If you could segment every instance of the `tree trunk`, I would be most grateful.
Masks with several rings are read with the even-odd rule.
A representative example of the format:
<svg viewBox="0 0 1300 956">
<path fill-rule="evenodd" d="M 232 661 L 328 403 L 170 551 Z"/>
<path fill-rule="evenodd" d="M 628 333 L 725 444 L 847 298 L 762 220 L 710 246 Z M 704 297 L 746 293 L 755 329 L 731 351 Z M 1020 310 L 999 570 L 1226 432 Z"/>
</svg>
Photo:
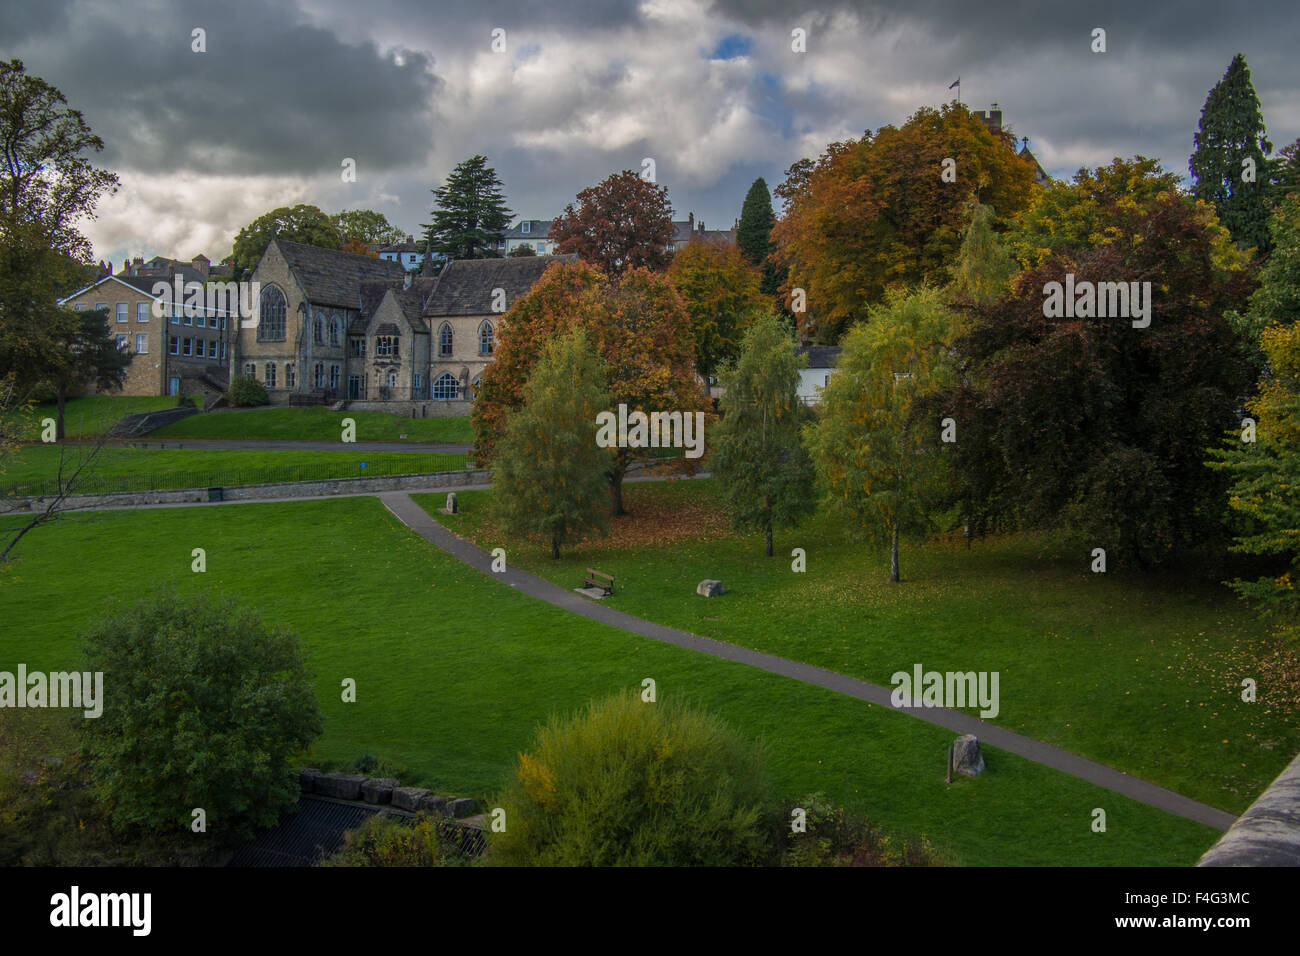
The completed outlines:
<svg viewBox="0 0 1300 956">
<path fill-rule="evenodd" d="M 551 542 L 552 546 L 552 558 L 558 560 L 560 557 L 560 544 L 558 539 L 553 537 Z"/>
<path fill-rule="evenodd" d="M 891 556 L 891 564 L 890 579 L 891 583 L 898 583 L 900 579 L 898 550 L 899 534 L 899 528 L 897 522 L 893 526 L 892 533 Z"/>
<path fill-rule="evenodd" d="M 56 394 L 57 411 L 56 426 L 56 440 L 61 441 L 65 439 L 65 422 L 66 392 L 64 388 L 58 387 Z"/>
<path fill-rule="evenodd" d="M 620 460 L 608 474 L 611 494 L 611 514 L 617 518 L 626 514 L 623 503 L 622 484 L 627 468 L 627 463 Z"/>
<path fill-rule="evenodd" d="M 770 524 L 766 529 L 766 556 L 769 558 L 773 556 L 773 532 Z"/>
</svg>

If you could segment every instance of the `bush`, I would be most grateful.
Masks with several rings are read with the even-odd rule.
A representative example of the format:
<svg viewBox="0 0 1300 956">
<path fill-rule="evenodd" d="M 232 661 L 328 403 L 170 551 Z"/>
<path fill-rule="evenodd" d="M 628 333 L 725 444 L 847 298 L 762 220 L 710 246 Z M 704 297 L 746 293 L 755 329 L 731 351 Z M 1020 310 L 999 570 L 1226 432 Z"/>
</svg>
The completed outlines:
<svg viewBox="0 0 1300 956">
<path fill-rule="evenodd" d="M 269 404 L 269 397 L 265 386 L 252 375 L 237 375 L 232 377 L 226 396 L 228 403 L 233 407 L 246 407 L 261 406 Z"/>
<path fill-rule="evenodd" d="M 785 808 L 784 819 L 791 822 L 796 807 L 805 811 L 805 831 L 797 833 L 787 824 L 782 865 L 791 867 L 830 866 L 925 866 L 945 865 L 946 861 L 926 839 L 895 839 L 874 827 L 865 815 L 852 813 L 825 800 L 821 794 L 815 794 Z"/>
<path fill-rule="evenodd" d="M 598 702 L 568 722 L 553 718 L 540 733 L 532 754 L 521 754 L 516 778 L 495 804 L 505 809 L 506 832 L 493 835 L 488 862 L 505 865 L 701 865 L 705 866 L 758 865 L 773 862 L 777 821 L 759 750 L 711 716 L 670 702 L 645 703 L 633 692 Z"/>
<path fill-rule="evenodd" d="M 321 865 L 341 867 L 404 867 L 444 865 L 449 854 L 440 837 L 435 819 L 421 813 L 410 825 L 393 815 L 380 813 L 370 817 L 357 828 L 344 834 L 344 847 Z"/>
<path fill-rule="evenodd" d="M 298 785 L 289 760 L 321 733 L 322 720 L 295 633 L 265 626 L 254 612 L 229 600 L 161 593 L 106 618 L 85 637 L 88 671 L 103 672 L 103 714 L 85 721 L 83 748 L 90 761 L 92 782 L 115 826 L 168 830 L 191 827 L 193 808 L 205 809 L 208 831 L 237 837 L 273 823 L 298 800 Z"/>
</svg>

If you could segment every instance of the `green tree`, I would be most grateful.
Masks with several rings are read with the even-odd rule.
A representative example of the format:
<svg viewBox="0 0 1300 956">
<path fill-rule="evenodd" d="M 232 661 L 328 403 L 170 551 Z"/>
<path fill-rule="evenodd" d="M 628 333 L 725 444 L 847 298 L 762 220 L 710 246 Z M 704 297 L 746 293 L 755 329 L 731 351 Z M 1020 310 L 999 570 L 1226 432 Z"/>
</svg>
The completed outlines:
<svg viewBox="0 0 1300 956">
<path fill-rule="evenodd" d="M 1204 104 L 1189 166 L 1193 181 L 1192 194 L 1214 206 L 1220 222 L 1228 229 L 1234 241 L 1243 249 L 1255 248 L 1263 255 L 1269 251 L 1268 220 L 1268 201 L 1272 177 L 1272 162 L 1267 158 L 1273 147 L 1267 137 L 1260 105 L 1245 58 L 1239 53 L 1232 60 L 1224 76 L 1211 90 Z"/>
<path fill-rule="evenodd" d="M 68 397 L 86 385 L 93 385 L 99 392 L 121 389 L 134 354 L 117 347 L 115 336 L 110 329 L 107 307 L 78 313 L 65 310 L 61 347 L 59 353 L 62 359 L 57 368 L 53 370 L 47 383 L 54 393 L 57 408 L 56 437 L 61 441 L 65 436 L 65 411 Z"/>
<path fill-rule="evenodd" d="M 764 179 L 759 177 L 751 186 L 744 200 L 737 230 L 737 242 L 742 253 L 748 261 L 762 272 L 761 290 L 764 295 L 775 296 L 782 278 L 777 267 L 768 259 L 775 248 L 771 235 L 776 221 L 768 188 Z"/>
<path fill-rule="evenodd" d="M 352 239 L 368 245 L 386 245 L 403 242 L 407 238 L 406 233 L 389 223 L 385 215 L 377 211 L 366 209 L 340 211 L 329 218 L 342 240 Z"/>
<path fill-rule="evenodd" d="M 538 253 L 529 245 L 520 245 L 511 250 L 507 253 L 507 257 L 535 257 Z"/>
<path fill-rule="evenodd" d="M 1232 585 L 1241 597 L 1253 603 L 1280 636 L 1294 640 L 1300 629 L 1300 599 L 1295 585 L 1300 572 L 1300 547 L 1295 530 L 1300 527 L 1300 323 L 1272 325 L 1262 332 L 1263 348 L 1271 374 L 1257 398 L 1246 406 L 1256 423 L 1253 441 L 1244 440 L 1249 434 L 1245 425 L 1232 433 L 1223 448 L 1211 449 L 1211 468 L 1226 473 L 1233 482 L 1228 491 L 1228 504 L 1243 520 L 1244 527 L 1232 549 L 1241 553 L 1284 557 L 1288 563 L 1286 571 L 1252 581 L 1235 580 Z"/>
<path fill-rule="evenodd" d="M 85 721 L 84 744 L 95 790 L 117 827 L 185 832 L 191 827 L 193 808 L 205 810 L 209 832 L 237 837 L 276 823 L 281 813 L 295 805 L 300 791 L 289 761 L 322 731 L 322 720 L 297 636 L 286 629 L 265 626 L 256 613 L 227 599 L 158 593 L 99 621 L 84 637 L 87 671 L 103 674 L 102 716 Z"/>
<path fill-rule="evenodd" d="M 343 238 L 329 216 L 314 205 L 300 204 L 292 207 L 280 207 L 262 215 L 240 230 L 234 241 L 233 260 L 238 278 L 245 277 L 253 272 L 272 239 L 278 237 L 293 242 L 335 250 L 341 247 Z"/>
<path fill-rule="evenodd" d="M 432 222 L 424 225 L 426 252 L 455 259 L 494 258 L 498 256 L 497 247 L 504 239 L 513 215 L 506 205 L 502 191 L 502 183 L 484 155 L 476 155 L 457 164 L 442 186 L 433 189 L 435 204 L 431 212 Z"/>
<path fill-rule="evenodd" d="M 602 362 L 583 330 L 579 329 L 547 342 L 524 387 L 524 406 L 509 416 L 505 437 L 498 449 L 493 472 L 493 513 L 508 534 L 540 535 L 549 540 L 553 558 L 559 559 L 561 547 L 607 529 L 607 474 L 611 453 L 596 444 L 597 414 L 610 408 Z"/>
<path fill-rule="evenodd" d="M 770 305 L 761 294 L 759 272 L 746 261 L 736 244 L 695 241 L 674 255 L 667 274 L 674 288 L 681 297 L 689 316 L 695 343 L 696 371 L 709 382 L 721 363 L 736 357 L 742 332 L 753 313 Z"/>
<path fill-rule="evenodd" d="M 1261 345 L 1261 336 L 1264 329 L 1273 324 L 1291 324 L 1300 319 L 1300 191 L 1285 196 L 1276 204 L 1269 222 L 1272 251 L 1258 273 L 1259 284 L 1251 296 L 1248 309 L 1243 313 L 1229 312 L 1228 319 L 1242 337 L 1242 344 L 1257 370 L 1262 371 L 1265 363 Z"/>
<path fill-rule="evenodd" d="M 104 144 L 85 122 L 80 111 L 69 108 L 63 93 L 39 78 L 28 75 L 21 60 L 0 61 L 0 379 L 12 374 L 19 402 L 67 361 L 60 338 L 67 328 L 55 301 L 74 290 L 90 254 L 90 244 L 78 230 L 79 220 L 91 216 L 100 196 L 117 188 L 117 176 L 94 167 L 89 155 L 103 150 Z"/>
<path fill-rule="evenodd" d="M 761 531 L 765 533 L 766 556 L 773 557 L 773 528 L 792 528 L 805 516 L 815 511 L 815 469 L 801 439 L 801 429 L 812 417 L 798 397 L 799 369 L 804 363 L 796 352 L 793 337 L 778 317 L 769 315 L 757 320 L 744 334 L 738 360 L 723 371 L 722 419 L 711 431 L 710 465 L 730 505 L 733 524 L 738 531 Z"/>
<path fill-rule="evenodd" d="M 902 532 L 930 528 L 931 512 L 942 491 L 947 467 L 940 442 L 941 423 L 930 416 L 916 413 L 925 407 L 920 400 L 943 389 L 953 382 L 952 347 L 957 331 L 956 321 L 944 306 L 938 289 L 924 287 L 913 293 L 894 292 L 845 336 L 839 366 L 823 391 L 820 421 L 807 429 L 808 444 L 832 508 L 873 539 L 887 536 L 891 543 L 890 581 L 899 582 L 899 537 Z"/>
<path fill-rule="evenodd" d="M 995 213 L 991 206 L 976 203 L 953 271 L 949 293 L 958 299 L 986 304 L 1004 294 L 1016 269 L 1014 261 L 1001 237 L 994 229 Z"/>
<path fill-rule="evenodd" d="M 488 862 L 508 866 L 748 866 L 773 864 L 777 838 L 775 806 L 760 750 L 712 716 L 669 700 L 646 703 L 633 691 L 594 704 L 571 720 L 550 719 L 529 753 L 521 754 L 515 779 L 494 803 L 506 810 L 506 832 L 493 835 Z"/>
</svg>

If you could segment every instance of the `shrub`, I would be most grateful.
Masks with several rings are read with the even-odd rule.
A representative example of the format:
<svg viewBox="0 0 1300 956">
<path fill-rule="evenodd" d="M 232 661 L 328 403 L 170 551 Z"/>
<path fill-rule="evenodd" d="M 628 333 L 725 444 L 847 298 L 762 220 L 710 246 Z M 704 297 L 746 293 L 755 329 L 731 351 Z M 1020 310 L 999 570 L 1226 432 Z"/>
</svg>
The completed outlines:
<svg viewBox="0 0 1300 956">
<path fill-rule="evenodd" d="M 265 626 L 254 612 L 229 600 L 162 592 L 105 618 L 84 638 L 89 672 L 103 672 L 103 713 L 99 718 L 84 720 L 83 748 L 91 763 L 91 779 L 115 826 L 167 830 L 191 827 L 193 808 L 204 808 L 209 831 L 237 837 L 273 823 L 298 799 L 298 786 L 289 760 L 321 732 L 322 721 L 295 633 Z"/>
<path fill-rule="evenodd" d="M 826 866 L 925 866 L 945 865 L 947 861 L 924 837 L 919 840 L 911 838 L 895 839 L 873 826 L 866 815 L 853 813 L 828 801 L 820 794 L 815 794 L 785 808 L 784 820 L 792 821 L 795 807 L 805 810 L 805 831 L 796 834 L 787 824 L 782 865 L 793 867 Z"/>
<path fill-rule="evenodd" d="M 506 811 L 506 832 L 494 835 L 488 861 L 505 865 L 754 865 L 773 862 L 777 820 L 759 751 L 713 717 L 671 702 L 644 703 L 632 692 L 592 704 L 586 711 L 566 722 L 553 717 L 541 732 L 531 754 L 521 754 L 516 778 L 496 803 Z"/>
<path fill-rule="evenodd" d="M 269 404 L 269 397 L 265 386 L 252 375 L 237 375 L 232 377 L 230 385 L 226 395 L 228 403 L 234 407 L 245 407 L 260 406 Z"/>
<path fill-rule="evenodd" d="M 404 867 L 444 865 L 449 854 L 439 835 L 435 819 L 422 814 L 409 824 L 393 815 L 380 813 L 370 817 L 357 828 L 345 834 L 344 847 L 322 864 L 326 866 L 349 867 Z"/>
</svg>

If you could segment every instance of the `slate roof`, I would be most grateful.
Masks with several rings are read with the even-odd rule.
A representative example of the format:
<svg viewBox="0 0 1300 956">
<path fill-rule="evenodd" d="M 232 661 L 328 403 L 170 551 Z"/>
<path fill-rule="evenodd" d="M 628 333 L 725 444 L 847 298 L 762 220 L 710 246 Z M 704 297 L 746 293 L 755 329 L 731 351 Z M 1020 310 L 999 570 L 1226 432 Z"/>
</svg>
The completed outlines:
<svg viewBox="0 0 1300 956">
<path fill-rule="evenodd" d="M 554 219 L 550 220 L 521 220 L 512 227 L 505 235 L 505 239 L 540 238 L 547 238 Z M 526 233 L 521 230 L 523 222 L 528 222 L 530 231 Z"/>
<path fill-rule="evenodd" d="M 423 314 L 426 318 L 446 316 L 491 314 L 494 288 L 505 289 L 507 309 L 521 296 L 528 292 L 552 262 L 575 262 L 577 254 L 556 255 L 468 260 L 454 260 L 445 267 L 438 278 L 437 284 L 425 305 Z"/>
<path fill-rule="evenodd" d="M 324 249 L 277 238 L 276 242 L 289 267 L 301 285 L 310 303 L 353 309 L 358 308 L 361 282 L 388 279 L 401 281 L 406 271 L 396 262 L 336 250 Z"/>
<path fill-rule="evenodd" d="M 364 328 L 370 318 L 379 308 L 385 296 L 391 291 L 414 332 L 428 332 L 428 326 L 422 316 L 427 299 L 438 283 L 438 277 L 420 277 L 414 279 L 408 289 L 403 289 L 404 280 L 368 281 L 360 283 L 360 316 L 359 327 Z"/>
<path fill-rule="evenodd" d="M 798 347 L 798 353 L 807 357 L 807 369 L 825 369 L 837 367 L 842 347 L 836 346 L 805 346 Z"/>
</svg>

